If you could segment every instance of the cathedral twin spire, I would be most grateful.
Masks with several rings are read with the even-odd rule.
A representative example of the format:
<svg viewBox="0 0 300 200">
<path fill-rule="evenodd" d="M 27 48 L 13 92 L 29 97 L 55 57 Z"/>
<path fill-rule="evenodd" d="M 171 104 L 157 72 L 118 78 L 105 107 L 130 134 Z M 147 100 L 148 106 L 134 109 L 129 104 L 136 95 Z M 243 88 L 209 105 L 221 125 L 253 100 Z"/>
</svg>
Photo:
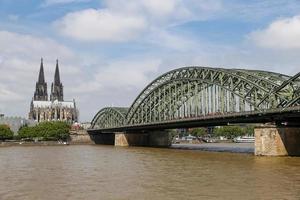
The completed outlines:
<svg viewBox="0 0 300 200">
<path fill-rule="evenodd" d="M 44 71 L 43 63 L 43 59 L 41 57 L 41 62 L 38 80 L 38 82 L 36 82 L 36 89 L 34 93 L 34 100 L 37 101 L 48 101 L 47 87 L 47 83 L 45 82 Z M 54 78 L 54 81 L 51 86 L 51 91 L 50 100 L 52 101 L 56 100 L 61 101 L 63 101 L 63 86 L 61 82 L 60 81 L 60 76 L 59 71 L 58 60 L 56 60 L 56 66 Z"/>
<path fill-rule="evenodd" d="M 60 81 L 60 76 L 59 71 L 58 60 L 56 60 L 56 66 L 54 78 L 54 81 L 51 86 L 51 91 L 50 100 L 52 101 L 56 100 L 61 101 L 63 101 L 63 86 L 61 82 Z"/>
</svg>

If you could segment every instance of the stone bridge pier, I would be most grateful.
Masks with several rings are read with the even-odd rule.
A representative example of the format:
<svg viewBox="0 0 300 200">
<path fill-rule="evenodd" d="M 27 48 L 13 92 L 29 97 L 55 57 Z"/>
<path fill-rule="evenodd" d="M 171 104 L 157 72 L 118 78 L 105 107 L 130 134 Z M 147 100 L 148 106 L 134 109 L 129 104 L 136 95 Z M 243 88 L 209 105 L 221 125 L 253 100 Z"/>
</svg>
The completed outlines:
<svg viewBox="0 0 300 200">
<path fill-rule="evenodd" d="M 157 130 L 153 131 L 148 131 L 139 133 L 135 132 L 115 132 L 115 138 L 114 145 L 117 146 L 139 146 L 160 147 L 169 147 L 171 144 L 171 136 L 168 130 Z"/>
<path fill-rule="evenodd" d="M 255 155 L 262 156 L 300 156 L 300 127 L 280 127 L 273 125 L 264 125 L 260 127 L 256 127 L 254 131 L 255 133 Z"/>
</svg>

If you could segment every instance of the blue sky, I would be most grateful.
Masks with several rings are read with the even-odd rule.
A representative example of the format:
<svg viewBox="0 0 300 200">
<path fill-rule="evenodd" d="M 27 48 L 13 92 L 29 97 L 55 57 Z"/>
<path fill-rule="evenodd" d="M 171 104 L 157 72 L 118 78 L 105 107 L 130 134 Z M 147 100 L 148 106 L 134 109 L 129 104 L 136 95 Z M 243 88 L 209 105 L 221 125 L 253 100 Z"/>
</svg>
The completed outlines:
<svg viewBox="0 0 300 200">
<path fill-rule="evenodd" d="M 0 0 L 0 112 L 10 116 L 27 116 L 28 111 L 38 73 L 40 58 L 44 57 L 46 78 L 49 87 L 53 79 L 56 57 L 60 62 L 61 77 L 65 90 L 65 99 L 69 100 L 76 99 L 80 112 L 81 121 L 90 121 L 97 110 L 105 106 L 129 106 L 142 89 L 151 81 L 161 74 L 175 68 L 191 65 L 218 67 L 258 69 L 274 71 L 291 75 L 299 73 L 300 33 L 300 0 L 254 0 L 250 1 L 238 0 L 85 0 Z"/>
</svg>

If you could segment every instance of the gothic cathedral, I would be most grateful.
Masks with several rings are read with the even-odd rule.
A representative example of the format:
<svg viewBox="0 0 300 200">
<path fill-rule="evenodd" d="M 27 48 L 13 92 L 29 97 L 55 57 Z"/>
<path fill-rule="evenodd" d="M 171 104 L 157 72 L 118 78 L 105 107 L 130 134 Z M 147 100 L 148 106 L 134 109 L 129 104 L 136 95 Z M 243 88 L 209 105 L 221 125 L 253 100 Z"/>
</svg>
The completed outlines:
<svg viewBox="0 0 300 200">
<path fill-rule="evenodd" d="M 62 121 L 66 121 L 72 123 L 77 122 L 78 118 L 78 112 L 76 108 L 75 100 L 71 101 L 64 101 L 63 92 L 63 86 L 60 80 L 59 68 L 58 63 L 58 59 L 56 62 L 56 66 L 55 70 L 54 81 L 51 86 L 50 100 L 48 100 L 47 86 L 44 75 L 43 59 L 41 59 L 40 72 L 39 70 L 38 82 L 36 82 L 36 87 L 32 101 L 30 107 L 29 118 L 38 122 L 47 121 L 53 121 L 57 120 Z"/>
</svg>

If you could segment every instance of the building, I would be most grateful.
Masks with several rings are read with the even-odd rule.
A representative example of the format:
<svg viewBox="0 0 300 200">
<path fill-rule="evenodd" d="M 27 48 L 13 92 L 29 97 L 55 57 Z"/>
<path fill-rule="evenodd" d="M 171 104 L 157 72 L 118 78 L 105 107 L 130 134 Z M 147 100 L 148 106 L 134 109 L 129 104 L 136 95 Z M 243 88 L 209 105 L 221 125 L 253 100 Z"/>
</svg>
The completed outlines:
<svg viewBox="0 0 300 200">
<path fill-rule="evenodd" d="M 47 121 L 54 121 L 58 120 L 61 121 L 65 121 L 73 123 L 78 121 L 78 112 L 76 106 L 75 100 L 69 101 L 64 101 L 63 86 L 60 79 L 58 60 L 56 62 L 56 66 L 55 70 L 54 81 L 51 86 L 51 90 L 50 99 L 48 100 L 47 84 L 45 81 L 44 72 L 43 59 L 41 59 L 40 69 L 33 98 L 30 105 L 29 119 L 34 120 L 38 122 Z"/>
</svg>

